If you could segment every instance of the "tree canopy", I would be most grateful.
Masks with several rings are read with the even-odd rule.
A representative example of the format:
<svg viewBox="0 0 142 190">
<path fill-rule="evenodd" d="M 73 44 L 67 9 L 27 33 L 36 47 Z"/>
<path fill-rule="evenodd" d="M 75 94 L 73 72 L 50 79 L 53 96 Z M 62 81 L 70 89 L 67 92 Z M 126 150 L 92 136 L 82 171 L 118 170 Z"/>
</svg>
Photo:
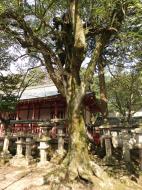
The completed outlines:
<svg viewBox="0 0 142 190">
<path fill-rule="evenodd" d="M 84 1 L 72 0 L 65 1 L 63 0 L 58 1 L 50 0 L 38 0 L 28 1 L 16 0 L 12 1 L 8 0 L 0 3 L 0 29 L 1 35 L 7 34 L 5 36 L 16 43 L 14 45 L 21 46 L 25 51 L 25 53 L 41 62 L 41 64 L 45 66 L 50 77 L 66 100 L 67 106 L 69 141 L 68 152 L 66 157 L 60 160 L 61 166 L 63 173 L 63 177 L 56 173 L 60 182 L 62 182 L 57 185 L 61 187 L 64 180 L 67 182 L 71 182 L 78 179 L 95 184 L 92 177 L 94 172 L 91 165 L 87 147 L 87 139 L 85 126 L 82 109 L 82 101 L 86 93 L 91 82 L 92 82 L 95 69 L 107 47 L 114 41 L 121 30 L 121 27 L 127 19 L 136 13 L 136 9 L 140 7 L 140 1 L 136 0 L 114 0 L 82 0 Z M 85 59 L 88 55 L 91 58 L 82 74 L 81 68 Z M 109 182 L 107 188 L 105 189 L 110 189 Z M 101 187 L 99 182 L 97 188 Z"/>
</svg>

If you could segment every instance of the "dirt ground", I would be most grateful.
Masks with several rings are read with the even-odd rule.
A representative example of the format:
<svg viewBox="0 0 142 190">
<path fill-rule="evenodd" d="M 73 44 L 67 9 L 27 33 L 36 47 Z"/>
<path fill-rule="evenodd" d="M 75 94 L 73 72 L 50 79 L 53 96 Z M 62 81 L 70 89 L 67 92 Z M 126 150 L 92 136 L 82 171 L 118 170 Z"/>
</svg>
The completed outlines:
<svg viewBox="0 0 142 190">
<path fill-rule="evenodd" d="M 47 173 L 47 168 L 39 168 L 34 166 L 25 168 L 26 167 L 20 167 L 2 166 L 4 167 L 0 167 L 0 190 L 48 190 L 50 186 L 46 185 L 42 185 L 44 184 L 44 180 L 43 176 Z M 139 187 L 141 187 L 140 189 L 142 190 L 142 177 L 141 175 L 138 180 Z M 83 188 L 77 188 L 77 186 L 75 190 L 87 190 Z M 134 190 L 137 190 L 135 187 Z M 69 189 L 64 189 L 67 190 Z M 62 190 L 64 190 L 63 188 Z"/>
<path fill-rule="evenodd" d="M 0 167 L 0 190 L 23 190 L 30 189 L 31 186 L 36 186 L 38 187 L 42 185 L 43 184 L 43 180 L 42 176 L 47 172 L 46 170 L 42 168 L 42 169 L 32 167 L 26 168 L 22 167 L 24 168 L 18 168 L 7 166 L 3 166 L 5 167 Z"/>
</svg>

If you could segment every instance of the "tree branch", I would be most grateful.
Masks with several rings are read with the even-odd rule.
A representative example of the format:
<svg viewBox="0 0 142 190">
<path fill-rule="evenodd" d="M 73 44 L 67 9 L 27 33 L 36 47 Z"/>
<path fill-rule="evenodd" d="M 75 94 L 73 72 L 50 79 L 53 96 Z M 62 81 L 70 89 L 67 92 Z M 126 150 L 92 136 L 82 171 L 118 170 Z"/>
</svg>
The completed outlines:
<svg viewBox="0 0 142 190">
<path fill-rule="evenodd" d="M 89 83 L 93 80 L 92 78 L 94 77 L 92 77 L 94 73 L 94 71 L 101 55 L 103 50 L 105 46 L 109 40 L 110 39 L 110 35 L 105 35 L 107 34 L 103 35 L 101 34 L 97 36 L 96 37 L 96 46 L 93 53 L 90 63 L 89 63 L 85 73 L 84 72 L 83 80 L 84 78 L 83 82 L 85 85 L 86 90 L 89 86 Z"/>
<path fill-rule="evenodd" d="M 36 49 L 37 53 L 41 53 L 42 54 L 45 61 L 45 65 L 48 70 L 49 73 L 51 78 L 56 85 L 59 86 L 60 86 L 62 92 L 63 92 L 61 87 L 62 85 L 62 81 L 61 77 L 54 66 L 54 65 L 58 65 L 58 66 L 60 69 L 60 74 L 64 74 L 62 72 L 62 67 L 59 60 L 53 50 L 45 43 L 40 39 L 39 39 L 37 35 L 35 35 L 31 27 L 26 22 L 22 16 L 12 11 L 4 14 L 3 13 L 3 17 L 6 19 L 7 18 L 11 18 L 15 20 L 16 20 L 19 25 L 19 29 L 22 29 L 24 32 L 24 37 L 25 39 L 20 38 L 18 32 L 12 30 L 8 27 L 5 26 L 5 29 L 15 37 L 24 48 L 32 48 Z"/>
</svg>

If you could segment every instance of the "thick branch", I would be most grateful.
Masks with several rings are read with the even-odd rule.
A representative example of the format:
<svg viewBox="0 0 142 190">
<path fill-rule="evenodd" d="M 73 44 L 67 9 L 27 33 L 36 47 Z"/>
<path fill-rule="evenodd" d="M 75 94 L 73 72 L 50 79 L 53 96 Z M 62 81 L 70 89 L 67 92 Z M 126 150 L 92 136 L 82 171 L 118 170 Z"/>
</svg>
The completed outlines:
<svg viewBox="0 0 142 190">
<path fill-rule="evenodd" d="M 101 55 L 103 50 L 105 46 L 109 40 L 110 39 L 110 35 L 103 34 L 99 34 L 101 35 L 96 36 L 96 46 L 93 53 L 92 58 L 89 64 L 88 65 L 88 66 L 85 73 L 84 74 L 84 78 L 83 83 L 85 84 L 86 90 L 89 86 L 89 84 L 93 79 L 93 77 L 94 71 Z"/>
<path fill-rule="evenodd" d="M 84 59 L 85 55 L 86 43 L 85 38 L 85 34 L 82 21 L 79 14 L 79 6 L 78 8 L 79 1 L 77 0 L 70 0 L 70 7 L 69 7 L 71 20 L 72 24 L 74 39 L 73 56 L 74 61 L 72 62 L 73 66 L 74 69 L 74 66 L 80 70 L 80 68 L 81 64 Z"/>
<path fill-rule="evenodd" d="M 51 61 L 50 55 L 46 54 L 43 53 L 43 57 L 45 61 L 45 65 L 50 76 L 50 77 L 53 81 L 56 86 L 57 86 L 58 90 L 60 90 L 61 94 L 64 95 L 63 81 L 62 81 L 63 79 L 61 74 L 58 69 L 57 71 L 53 66 L 52 62 Z"/>
<path fill-rule="evenodd" d="M 60 89 L 63 93 L 62 89 L 64 89 L 60 86 L 62 86 L 62 80 L 59 74 L 60 71 L 60 75 L 62 70 L 63 69 L 60 63 L 60 61 L 57 57 L 53 50 L 50 47 L 50 46 L 37 37 L 36 33 L 35 35 L 32 29 L 22 16 L 17 13 L 11 11 L 11 12 L 3 14 L 3 17 L 4 19 L 11 18 L 18 22 L 19 28 L 16 30 L 21 29 L 24 31 L 24 35 L 23 38 L 21 38 L 19 33 L 10 29 L 10 27 L 5 27 L 7 30 L 7 32 L 10 32 L 19 42 L 24 48 L 34 48 L 37 52 L 42 54 L 44 59 L 45 59 L 46 66 L 50 75 L 50 76 L 53 81 L 57 86 L 58 87 L 60 87 Z M 58 69 L 59 72 L 57 72 Z M 56 64 L 56 68 L 55 66 Z"/>
</svg>

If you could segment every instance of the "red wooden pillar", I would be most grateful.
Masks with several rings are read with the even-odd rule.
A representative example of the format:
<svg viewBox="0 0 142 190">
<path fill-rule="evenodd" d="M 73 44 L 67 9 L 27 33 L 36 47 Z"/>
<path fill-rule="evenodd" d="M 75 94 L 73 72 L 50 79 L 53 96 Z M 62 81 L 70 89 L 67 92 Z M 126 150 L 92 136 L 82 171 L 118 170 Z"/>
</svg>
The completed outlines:
<svg viewBox="0 0 142 190">
<path fill-rule="evenodd" d="M 38 121 L 40 118 L 40 103 L 39 101 L 38 110 Z"/>
<path fill-rule="evenodd" d="M 39 101 L 38 100 L 38 105 L 37 109 L 39 110 L 37 110 L 38 116 L 37 114 L 37 119 L 40 120 L 40 106 L 41 102 Z M 40 131 L 39 126 L 38 128 L 36 124 L 34 132 L 36 133 L 40 133 Z"/>
<path fill-rule="evenodd" d="M 19 107 L 16 112 L 16 120 L 19 120 L 19 111 L 20 113 Z"/>
<path fill-rule="evenodd" d="M 30 111 L 30 105 L 28 100 L 27 110 L 28 108 L 27 117 L 27 121 L 29 119 Z"/>
<path fill-rule="evenodd" d="M 56 101 L 54 104 L 54 117 L 56 120 L 58 112 L 58 106 Z"/>
<path fill-rule="evenodd" d="M 35 114 L 36 112 L 35 108 L 35 104 L 33 103 L 32 116 L 32 120 L 36 119 L 35 118 Z"/>
</svg>

